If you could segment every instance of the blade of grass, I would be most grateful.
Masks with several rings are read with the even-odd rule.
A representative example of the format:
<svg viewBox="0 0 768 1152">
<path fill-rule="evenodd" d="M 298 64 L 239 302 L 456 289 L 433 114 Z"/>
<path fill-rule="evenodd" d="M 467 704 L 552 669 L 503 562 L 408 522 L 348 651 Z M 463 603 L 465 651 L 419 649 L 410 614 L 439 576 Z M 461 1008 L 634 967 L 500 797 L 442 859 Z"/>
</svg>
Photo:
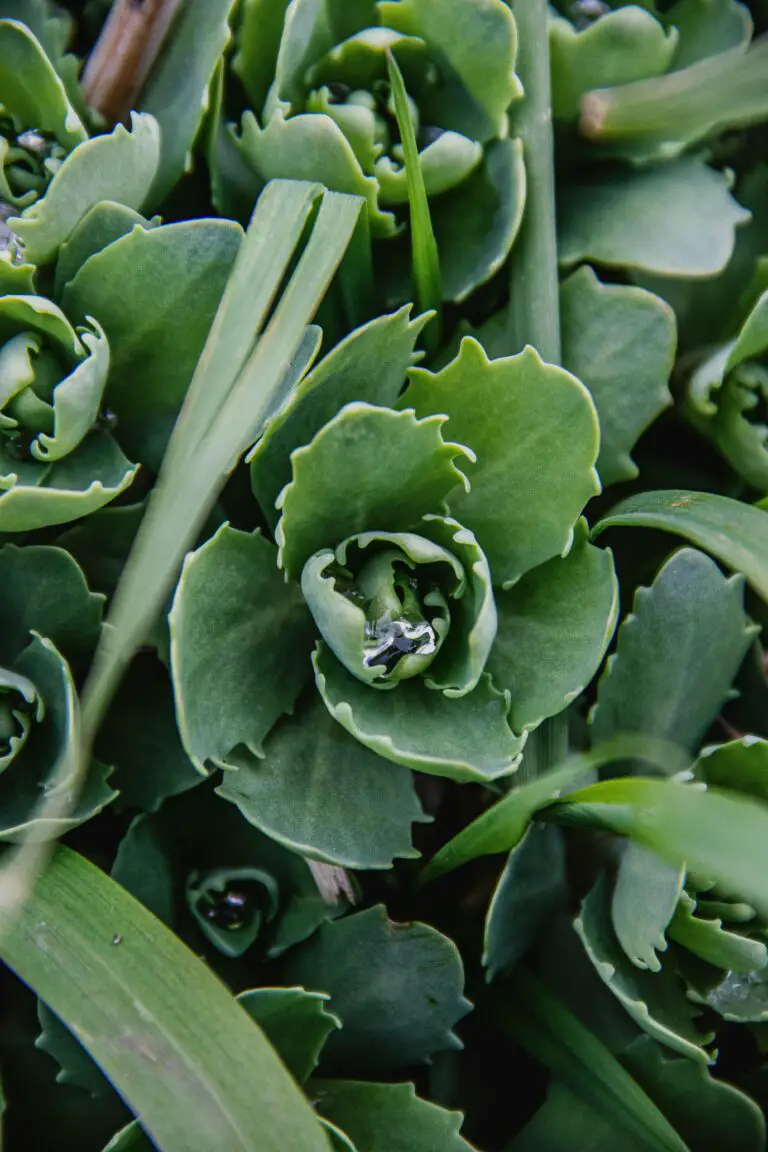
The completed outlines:
<svg viewBox="0 0 768 1152">
<path fill-rule="evenodd" d="M 388 69 L 398 127 L 404 153 L 410 212 L 412 259 L 415 301 L 419 312 L 435 311 L 435 317 L 424 331 L 424 342 L 429 355 L 436 354 L 441 341 L 442 319 L 442 289 L 438 249 L 432 226 L 429 205 L 420 164 L 417 144 L 408 105 L 407 93 L 401 71 L 392 53 L 388 52 Z"/>
<path fill-rule="evenodd" d="M 519 967 L 508 980 L 497 986 L 491 1000 L 494 1018 L 512 1038 L 599 1112 L 615 1122 L 627 1135 L 633 1148 L 644 1148 L 651 1152 L 688 1152 L 688 1147 L 650 1098 L 597 1036 L 593 1033 L 534 975 Z"/>
<path fill-rule="evenodd" d="M 162 1152 L 190 1152 L 191 1148 L 249 1152 L 329 1152 L 328 1140 L 308 1103 L 262 1033 L 217 977 L 165 926 L 114 881 L 72 850 L 59 846 L 16 923 L 3 926 L 0 956 L 64 1022 L 97 1062 Z"/>
</svg>

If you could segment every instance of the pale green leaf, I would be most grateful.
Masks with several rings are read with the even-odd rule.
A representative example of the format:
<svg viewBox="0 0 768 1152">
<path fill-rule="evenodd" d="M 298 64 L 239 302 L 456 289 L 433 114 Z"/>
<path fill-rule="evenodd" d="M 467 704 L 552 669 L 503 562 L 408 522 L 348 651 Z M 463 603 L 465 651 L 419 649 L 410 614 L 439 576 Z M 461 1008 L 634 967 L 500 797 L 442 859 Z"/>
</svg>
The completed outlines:
<svg viewBox="0 0 768 1152">
<path fill-rule="evenodd" d="M 518 765 L 524 740 L 515 736 L 507 723 L 509 698 L 495 689 L 486 675 L 472 692 L 455 699 L 428 687 L 418 678 L 400 682 L 390 691 L 376 691 L 348 672 L 328 648 L 321 644 L 313 657 L 317 687 L 330 714 L 360 742 L 383 758 L 419 771 L 465 782 L 486 782 L 511 773 Z"/>
<path fill-rule="evenodd" d="M 242 241 L 241 229 L 231 221 L 201 219 L 163 226 L 149 231 L 139 226 L 87 260 L 64 290 L 63 303 L 68 314 L 79 320 L 89 314 L 97 316 L 109 339 L 112 365 L 105 399 L 119 420 L 120 441 L 133 457 L 156 469 L 194 371 Z"/>
<path fill-rule="evenodd" d="M 674 313 L 661 298 L 636 287 L 601 283 L 591 268 L 584 266 L 566 280 L 559 291 L 563 365 L 583 382 L 593 397 L 600 421 L 600 451 L 597 466 L 602 483 L 606 485 L 635 478 L 639 472 L 629 453 L 641 434 L 672 401 L 668 386 L 675 355 L 676 333 Z"/>
<path fill-rule="evenodd" d="M 406 768 L 387 762 L 354 739 L 331 717 L 319 699 L 301 706 L 297 715 L 281 722 L 266 741 L 263 761 L 237 754 L 230 759 L 237 770 L 227 774 L 217 794 L 236 805 L 246 819 L 272 838 L 307 857 L 350 868 L 389 868 L 396 857 L 411 858 L 418 855 L 411 843 L 411 823 L 426 821 L 414 789 L 412 775 Z"/>
<path fill-rule="evenodd" d="M 313 1080 L 308 1087 L 319 1112 L 350 1135 L 358 1152 L 449 1152 L 471 1152 L 470 1146 L 460 1136 L 462 1114 L 446 1110 L 416 1096 L 413 1083 L 381 1084 L 336 1079 L 332 1080 Z"/>
<path fill-rule="evenodd" d="M 282 515 L 275 534 L 280 550 L 279 562 L 289 578 L 297 578 L 308 558 L 321 548 L 334 547 L 348 537 L 365 530 L 401 530 L 414 524 L 424 513 L 440 511 L 445 496 L 465 479 L 453 462 L 455 458 L 471 456 L 460 444 L 446 443 L 441 434 L 446 417 L 433 416 L 418 420 L 412 411 L 398 412 L 358 402 L 347 404 L 306 446 L 296 449 L 291 456 L 293 479 L 281 492 L 276 505 Z M 354 501 L 350 501 L 350 481 L 354 482 Z"/>
<path fill-rule="evenodd" d="M 678 33 L 674 26 L 667 29 L 649 12 L 631 4 L 603 14 L 583 29 L 577 30 L 567 20 L 557 19 L 550 23 L 550 40 L 553 114 L 557 119 L 572 120 L 579 116 L 581 96 L 589 90 L 623 84 L 665 73 L 671 64 L 678 42 Z"/>
<path fill-rule="evenodd" d="M 236 35 L 236 50 L 232 60 L 232 69 L 241 81 L 253 108 L 258 112 L 262 109 L 274 76 L 288 0 L 243 0 Z"/>
<path fill-rule="evenodd" d="M 702 9 L 701 0 L 677 0 L 664 16 L 665 23 L 672 24 L 679 32 L 679 39 L 673 62 L 673 69 L 677 70 L 691 65 L 702 59 L 736 48 L 746 49 L 753 33 L 753 21 L 747 5 L 736 0 L 707 0 L 706 9 Z"/>
<path fill-rule="evenodd" d="M 644 971 L 634 966 L 624 954 L 613 931 L 608 904 L 608 894 L 605 876 L 601 876 L 584 900 L 574 925 L 590 959 L 601 978 L 636 1023 L 662 1044 L 692 1059 L 706 1062 L 710 1059 L 704 1047 L 713 1039 L 696 1028 L 695 1020 L 699 1013 L 685 997 L 680 981 L 672 968 L 666 967 L 657 972 Z"/>
<path fill-rule="evenodd" d="M 564 185 L 559 200 L 559 261 L 566 269 L 583 261 L 676 277 L 695 278 L 713 276 L 722 271 L 733 253 L 736 227 L 751 216 L 731 195 L 728 176 L 708 166 L 700 157 L 692 156 L 638 171 L 627 168 L 604 169 Z"/>
<path fill-rule="evenodd" d="M 598 686 L 598 699 L 590 721 L 596 743 L 622 732 L 638 732 L 668 740 L 693 751 L 728 697 L 733 681 L 756 631 L 743 609 L 743 576 L 725 578 L 712 559 L 693 549 L 682 548 L 664 564 L 650 588 L 638 588 L 631 613 L 625 619 L 619 631 L 617 647 Z"/>
<path fill-rule="evenodd" d="M 385 407 L 394 405 L 408 370 L 416 360 L 415 344 L 428 318 L 423 316 L 410 320 L 411 307 L 407 305 L 396 312 L 379 317 L 356 329 L 332 349 L 291 391 L 282 407 L 267 423 L 263 434 L 250 454 L 252 487 L 266 517 L 274 524 L 278 518 L 274 512 L 274 503 L 281 490 L 291 479 L 290 453 L 294 449 L 309 442 L 347 403 L 357 400 Z"/>
<path fill-rule="evenodd" d="M 66 149 L 71 149 L 87 140 L 87 133 L 80 118 L 70 102 L 65 88 L 46 53 L 32 30 L 16 19 L 0 18 L 0 105 L 26 128 L 51 133 Z M 14 15 L 4 9 L 0 16 Z"/>
<path fill-rule="evenodd" d="M 685 876 L 685 869 L 679 865 L 673 866 L 641 846 L 630 842 L 626 846 L 621 858 L 611 899 L 611 920 L 616 937 L 627 957 L 638 968 L 659 972 L 662 966 L 656 952 L 667 950 L 666 932 L 679 900 Z"/>
<path fill-rule="evenodd" d="M 744 793 L 768 803 L 768 741 L 752 735 L 748 735 L 720 745 L 711 746 L 703 749 L 693 769 L 695 776 L 711 786 Z"/>
<path fill-rule="evenodd" d="M 306 991 L 303 987 L 275 988 L 265 987 L 239 993 L 238 1002 L 259 1026 L 295 1079 L 304 1084 L 316 1066 L 326 1040 L 331 1033 L 341 1027 L 340 1021 L 325 1007 L 329 998 L 326 994 Z"/>
<path fill-rule="evenodd" d="M 281 715 L 291 711 L 310 670 L 309 659 L 315 630 L 298 590 L 284 582 L 277 566 L 277 549 L 261 535 L 240 532 L 225 524 L 207 543 L 186 558 L 169 618 L 171 634 L 171 662 L 179 728 L 186 751 L 199 769 L 204 771 L 205 761 L 221 762 L 241 742 L 260 757 L 264 738 Z"/>
<path fill-rule="evenodd" d="M 460 1047 L 452 1027 L 471 1007 L 462 995 L 463 975 L 461 959 L 453 943 L 434 929 L 418 922 L 399 924 L 388 919 L 384 907 L 380 905 L 323 925 L 308 941 L 286 954 L 283 979 L 330 994 L 330 1010 L 341 1019 L 343 1029 L 330 1035 L 321 1057 L 320 1071 L 335 1074 L 382 1072 L 424 1062 L 437 1052 Z"/>
<path fill-rule="evenodd" d="M 582 521 L 577 525 L 574 544 L 567 556 L 555 558 L 530 571 L 508 591 L 497 591 L 498 633 L 487 665 L 497 687 L 507 690 L 511 697 L 510 722 L 516 732 L 533 729 L 544 719 L 560 712 L 586 687 L 598 669 L 614 631 L 618 609 L 618 588 L 611 553 L 589 545 L 587 524 Z"/>
<path fill-rule="evenodd" d="M 151 1143 L 140 1126 L 138 1121 L 134 1121 L 118 1132 L 114 1136 L 104 1148 L 102 1152 L 153 1152 L 156 1146 Z"/>
<path fill-rule="evenodd" d="M 721 919 L 696 916 L 697 902 L 687 892 L 683 891 L 668 929 L 669 937 L 707 963 L 738 976 L 760 971 L 768 962 L 768 950 L 763 942 L 724 928 Z"/>
<path fill-rule="evenodd" d="M 411 382 L 399 404 L 404 408 L 415 408 L 418 417 L 437 412 L 449 416 L 448 432 L 476 454 L 477 462 L 461 462 L 472 486 L 466 491 L 457 490 L 447 498 L 452 515 L 475 534 L 490 563 L 495 583 L 511 585 L 530 569 L 554 556 L 566 554 L 572 544 L 574 525 L 588 499 L 600 490 L 595 467 L 599 439 L 596 412 L 586 389 L 565 370 L 546 364 L 530 346 L 518 356 L 489 361 L 481 345 L 469 337 L 462 340 L 459 356 L 437 374 L 423 369 L 411 369 Z M 552 456 L 552 444 L 558 443 L 558 452 Z"/>
<path fill-rule="evenodd" d="M 110 364 L 109 344 L 103 331 L 96 321 L 90 320 L 92 331 L 84 328 L 80 333 L 80 342 L 89 354 L 55 386 L 52 396 L 53 416 L 53 433 L 40 432 L 29 449 L 34 457 L 44 463 L 60 461 L 74 450 L 97 423 Z"/>
<path fill-rule="evenodd" d="M 147 221 L 139 212 L 120 204 L 105 200 L 98 203 L 86 213 L 69 238 L 60 248 L 56 264 L 54 295 L 60 299 L 66 284 L 73 279 L 86 260 L 130 232 L 135 225 L 147 229 L 157 226 L 160 222 L 159 216 Z"/>
<path fill-rule="evenodd" d="M 230 41 L 229 22 L 235 8 L 235 0 L 185 0 L 163 51 L 152 69 L 140 95 L 137 108 L 156 117 L 162 136 L 162 144 L 157 171 L 149 197 L 152 206 L 160 204 L 191 164 L 192 148 L 209 106 L 209 90 L 216 68 Z"/>
<path fill-rule="evenodd" d="M 612 509 L 593 530 L 593 537 L 611 526 L 648 527 L 676 534 L 709 552 L 728 567 L 742 574 L 763 599 L 768 600 L 768 513 L 760 508 L 712 493 L 672 489 L 638 494 L 623 501 Z"/>
<path fill-rule="evenodd" d="M 5 925 L 0 950 L 4 961 L 63 1019 L 109 1077 L 151 1136 L 167 1152 L 188 1149 L 190 1131 L 202 1147 L 251 1150 L 253 1130 L 258 1129 L 263 1149 L 322 1151 L 328 1144 L 311 1111 L 257 1027 L 234 1001 L 225 986 L 166 928 L 102 872 L 72 851 L 60 846 L 13 925 Z M 173 1074 L 157 1076 L 158 1066 Z"/>
<path fill-rule="evenodd" d="M 111 200 L 137 210 L 141 209 L 149 193 L 161 153 L 159 127 L 154 117 L 133 112 L 130 131 L 120 124 L 108 135 L 96 137 L 75 149 L 58 170 L 44 196 L 13 221 L 13 228 L 23 242 L 25 259 L 36 264 L 50 262 L 84 216 L 98 201 Z"/>
</svg>

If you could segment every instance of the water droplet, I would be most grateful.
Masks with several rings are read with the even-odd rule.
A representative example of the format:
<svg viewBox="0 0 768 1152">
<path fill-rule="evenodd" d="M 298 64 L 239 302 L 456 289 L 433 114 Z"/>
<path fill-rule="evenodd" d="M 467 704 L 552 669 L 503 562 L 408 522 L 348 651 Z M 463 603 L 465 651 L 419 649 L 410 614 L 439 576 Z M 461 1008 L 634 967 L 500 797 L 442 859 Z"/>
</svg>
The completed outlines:
<svg viewBox="0 0 768 1152">
<path fill-rule="evenodd" d="M 384 666 L 386 673 L 390 673 L 405 656 L 417 653 L 423 656 L 433 655 L 437 649 L 437 639 L 435 631 L 431 624 L 424 620 L 413 622 L 400 618 L 383 625 L 368 625 L 369 642 L 366 646 L 365 663 L 367 667 Z"/>
<path fill-rule="evenodd" d="M 230 931 L 239 931 L 248 925 L 252 913 L 250 897 L 240 889 L 228 886 L 220 892 L 208 894 L 207 899 L 209 905 L 203 912 L 204 917 L 218 927 Z"/>
<path fill-rule="evenodd" d="M 26 151 L 36 157 L 42 159 L 46 154 L 49 146 L 48 142 L 41 133 L 33 129 L 22 131 L 16 138 L 17 144 Z"/>
</svg>

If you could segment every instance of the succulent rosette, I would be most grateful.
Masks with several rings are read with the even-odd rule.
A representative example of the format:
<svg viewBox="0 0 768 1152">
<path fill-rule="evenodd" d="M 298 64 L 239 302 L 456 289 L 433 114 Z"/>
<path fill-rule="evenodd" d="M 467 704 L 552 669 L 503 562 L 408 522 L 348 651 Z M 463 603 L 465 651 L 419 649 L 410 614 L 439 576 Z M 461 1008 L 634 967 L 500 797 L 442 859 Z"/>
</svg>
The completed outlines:
<svg viewBox="0 0 768 1152">
<path fill-rule="evenodd" d="M 0 297 L 0 531 L 25 531 L 67 522 L 82 516 L 106 504 L 130 484 L 136 469 L 121 451 L 104 425 L 102 399 L 110 364 L 109 344 L 103 330 L 93 318 L 76 330 L 59 307 L 42 296 L 4 295 Z"/>
<path fill-rule="evenodd" d="M 465 338 L 456 358 L 439 372 L 413 368 L 406 391 L 399 395 L 424 318 L 411 322 L 406 308 L 356 330 L 312 369 L 271 422 L 251 454 L 252 485 L 276 540 L 224 526 L 186 561 L 171 613 L 171 653 L 180 733 L 193 762 L 232 768 L 220 790 L 265 832 L 332 862 L 382 867 L 411 850 L 397 829 L 420 815 L 411 798 L 408 768 L 464 781 L 487 782 L 516 770 L 528 731 L 564 707 L 592 678 L 612 632 L 616 611 L 616 587 L 611 554 L 590 544 L 580 513 L 599 486 L 595 469 L 599 437 L 594 405 L 585 387 L 565 370 L 544 363 L 531 347 L 519 355 L 490 361 L 476 340 Z M 359 839 L 347 830 L 358 814 L 343 805 L 347 794 L 373 807 L 360 821 Z M 305 690 L 312 671 L 319 700 Z"/>
<path fill-rule="evenodd" d="M 690 377 L 686 395 L 686 412 L 694 426 L 710 439 L 735 470 L 753 487 L 762 491 L 768 490 L 768 338 L 768 291 L 761 294 L 733 338 L 709 349 Z"/>
<path fill-rule="evenodd" d="M 0 608 L 0 841 L 54 838 L 95 815 L 117 795 L 106 783 L 108 769 L 95 763 L 74 808 L 63 816 L 45 817 L 39 807 L 45 795 L 73 787 L 68 775 L 77 736 L 77 682 L 92 653 L 100 629 L 104 596 L 90 592 L 80 568 L 68 553 L 56 547 L 28 545 L 21 549 L 7 543 L 0 551 L 0 582 L 3 592 Z"/>
<path fill-rule="evenodd" d="M 214 190 L 253 201 L 264 183 L 275 176 L 316 180 L 331 189 L 364 196 L 373 236 L 391 240 L 384 250 L 389 266 L 394 255 L 392 238 L 407 227 L 408 183 L 387 68 L 388 53 L 395 57 L 404 75 L 420 165 L 439 248 L 445 298 L 460 301 L 497 271 L 508 255 L 520 223 L 526 188 L 520 142 L 509 138 L 509 107 L 522 93 L 515 71 L 516 31 L 513 15 L 503 0 L 440 0 L 313 2 L 247 0 L 237 28 L 233 68 L 249 103 L 238 131 L 229 131 L 229 146 L 214 153 Z M 402 282 L 393 274 L 392 294 L 407 294 L 407 261 L 396 261 Z M 231 157 L 224 162 L 233 142 L 240 159 L 240 175 Z"/>
</svg>

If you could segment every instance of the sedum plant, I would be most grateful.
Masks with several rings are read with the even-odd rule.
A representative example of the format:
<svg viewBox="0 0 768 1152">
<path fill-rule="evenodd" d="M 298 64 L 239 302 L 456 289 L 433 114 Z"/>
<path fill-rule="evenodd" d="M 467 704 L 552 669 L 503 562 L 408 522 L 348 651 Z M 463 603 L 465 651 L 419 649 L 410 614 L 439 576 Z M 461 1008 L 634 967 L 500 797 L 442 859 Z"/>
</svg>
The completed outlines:
<svg viewBox="0 0 768 1152">
<path fill-rule="evenodd" d="M 516 1152 L 571 1148 L 762 1152 L 766 1148 L 768 977 L 768 664 L 768 488 L 765 453 L 768 100 L 764 0 L 624 4 L 599 0 L 189 0 L 148 4 L 0 0 L 0 1063 L 0 1131 L 4 1148 L 393 1152 Z"/>
</svg>

